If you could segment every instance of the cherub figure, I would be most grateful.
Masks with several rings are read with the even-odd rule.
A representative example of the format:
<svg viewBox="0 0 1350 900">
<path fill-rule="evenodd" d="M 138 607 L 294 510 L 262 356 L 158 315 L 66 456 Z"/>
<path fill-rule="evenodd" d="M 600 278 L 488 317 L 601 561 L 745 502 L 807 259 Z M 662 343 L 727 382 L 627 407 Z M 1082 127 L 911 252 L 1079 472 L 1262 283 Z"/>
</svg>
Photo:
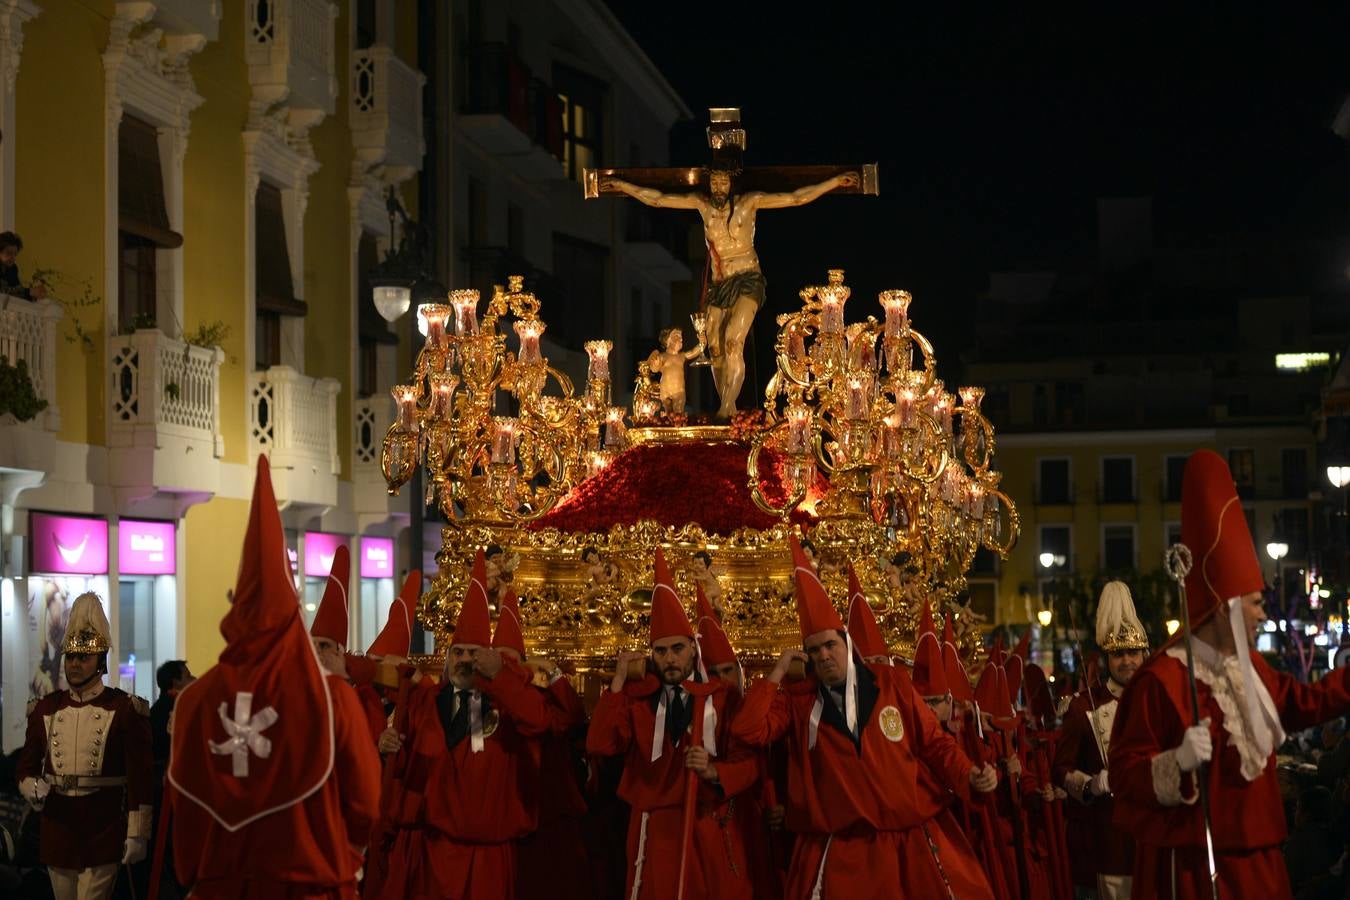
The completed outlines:
<svg viewBox="0 0 1350 900">
<path fill-rule="evenodd" d="M 520 563 L 520 553 L 506 553 L 503 548 L 497 545 L 490 545 L 485 552 L 485 565 L 487 580 L 486 586 L 491 604 L 496 608 L 503 593 L 513 580 L 513 573 Z"/>
<path fill-rule="evenodd" d="M 693 559 L 694 564 L 693 579 L 703 590 L 706 596 L 720 620 L 725 620 L 725 612 L 721 603 L 722 589 L 717 576 L 722 573 L 721 567 L 715 567 L 711 553 L 706 550 L 700 550 L 694 554 Z"/>
<path fill-rule="evenodd" d="M 677 327 L 667 327 L 660 332 L 659 339 L 662 349 L 653 351 L 648 357 L 647 364 L 651 372 L 660 374 L 660 401 L 665 412 L 669 414 L 683 414 L 685 407 L 686 392 L 685 385 L 685 366 L 688 360 L 694 359 L 702 352 L 704 345 L 701 340 L 692 350 L 682 351 L 683 337 L 681 329 Z"/>
<path fill-rule="evenodd" d="M 618 568 L 612 563 L 602 558 L 598 550 L 593 546 L 588 546 L 582 550 L 582 562 L 585 566 L 590 583 L 582 599 L 587 600 L 594 599 L 609 590 L 614 584 L 619 574 Z"/>
</svg>

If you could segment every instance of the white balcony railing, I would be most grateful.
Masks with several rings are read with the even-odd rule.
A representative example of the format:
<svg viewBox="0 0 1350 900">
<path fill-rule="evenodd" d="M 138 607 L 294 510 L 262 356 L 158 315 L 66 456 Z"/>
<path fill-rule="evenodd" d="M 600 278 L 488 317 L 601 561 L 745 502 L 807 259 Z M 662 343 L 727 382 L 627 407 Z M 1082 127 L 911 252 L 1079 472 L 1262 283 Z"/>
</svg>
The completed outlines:
<svg viewBox="0 0 1350 900">
<path fill-rule="evenodd" d="M 387 46 L 376 46 L 355 52 L 352 56 L 350 99 L 350 117 L 354 144 L 359 152 L 370 157 L 367 162 L 384 164 L 386 168 L 399 170 L 408 178 L 420 168 L 424 149 L 422 126 L 422 90 L 426 77 L 403 61 Z"/>
<path fill-rule="evenodd" d="M 333 113 L 338 87 L 335 68 L 335 51 L 337 6 L 325 0 L 248 0 L 245 15 L 246 60 L 250 68 L 250 82 L 257 88 L 270 89 L 270 93 L 291 107 L 321 110 L 325 115 Z"/>
<path fill-rule="evenodd" d="M 354 468 L 356 476 L 370 476 L 382 480 L 380 469 L 383 439 L 393 419 L 393 401 L 387 396 L 377 396 L 357 400 L 354 409 L 354 419 L 355 427 L 353 445 Z"/>
<path fill-rule="evenodd" d="M 153 432 L 156 437 L 155 446 L 161 445 L 165 436 L 207 443 L 216 459 L 223 455 L 224 449 L 220 423 L 220 371 L 225 355 L 219 347 L 198 347 L 170 338 L 156 329 L 145 329 L 126 335 L 116 335 L 109 338 L 108 357 L 111 372 L 110 397 L 109 444 L 113 447 L 136 446 L 138 433 Z"/>
<path fill-rule="evenodd" d="M 48 430 L 59 430 L 60 418 L 57 404 L 55 373 L 57 324 L 64 314 L 60 305 L 51 299 L 32 301 L 0 293 L 0 353 L 12 366 L 24 361 L 38 399 L 48 402 L 42 421 Z"/>
<path fill-rule="evenodd" d="M 250 457 L 266 452 L 274 470 L 291 467 L 320 476 L 336 476 L 341 469 L 337 445 L 337 397 L 341 384 L 332 378 L 313 378 L 297 372 L 289 366 L 276 366 L 250 375 Z"/>
<path fill-rule="evenodd" d="M 215 41 L 218 36 L 219 24 L 222 14 L 222 0 L 154 0 L 156 8 L 154 23 L 164 28 L 167 33 L 178 36 L 200 35 L 208 41 Z"/>
</svg>

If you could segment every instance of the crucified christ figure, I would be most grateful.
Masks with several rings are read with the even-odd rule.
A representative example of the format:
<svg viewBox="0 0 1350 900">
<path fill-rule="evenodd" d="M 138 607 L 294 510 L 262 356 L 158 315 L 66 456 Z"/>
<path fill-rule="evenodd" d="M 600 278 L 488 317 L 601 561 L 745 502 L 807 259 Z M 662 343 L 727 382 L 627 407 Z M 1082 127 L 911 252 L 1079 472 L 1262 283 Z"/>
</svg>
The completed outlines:
<svg viewBox="0 0 1350 900">
<path fill-rule="evenodd" d="M 856 172 L 844 172 L 818 183 L 787 192 L 749 192 L 737 195 L 732 171 L 716 168 L 708 170 L 707 192 L 674 193 L 636 185 L 610 175 L 600 175 L 601 187 L 619 191 L 651 207 L 695 209 L 702 218 L 711 266 L 711 281 L 707 288 L 708 334 L 714 379 L 721 400 L 717 417 L 729 420 L 736 411 L 736 403 L 745 378 L 744 346 L 756 312 L 765 301 L 766 284 L 754 246 L 756 211 L 804 205 L 839 187 L 858 187 L 860 178 Z"/>
</svg>

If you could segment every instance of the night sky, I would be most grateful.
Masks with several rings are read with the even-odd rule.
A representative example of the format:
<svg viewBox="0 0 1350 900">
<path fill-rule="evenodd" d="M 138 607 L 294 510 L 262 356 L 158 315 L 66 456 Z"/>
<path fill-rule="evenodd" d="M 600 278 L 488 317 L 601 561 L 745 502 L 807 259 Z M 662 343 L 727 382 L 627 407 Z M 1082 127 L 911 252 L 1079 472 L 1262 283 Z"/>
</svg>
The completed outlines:
<svg viewBox="0 0 1350 900">
<path fill-rule="evenodd" d="M 843 266 L 854 289 L 850 320 L 872 311 L 876 291 L 893 286 L 913 291 L 915 324 L 937 340 L 940 357 L 965 349 L 960 324 L 986 286 L 990 269 L 1047 268 L 1095 257 L 1097 197 L 1153 195 L 1155 242 L 1164 245 L 1350 235 L 1350 148 L 1329 127 L 1350 82 L 1350 13 L 1242 15 L 1205 10 L 1149 12 L 1138 5 L 1055 15 L 982 11 L 965 4 L 914 4 L 912 9 L 878 13 L 885 3 L 825 3 L 811 16 L 785 4 L 684 2 L 668 6 L 612 0 L 609 5 L 695 113 L 697 128 L 676 129 L 675 164 L 705 162 L 702 128 L 708 106 L 740 105 L 749 135 L 748 164 L 878 161 L 882 198 L 829 197 L 806 209 L 763 212 L 757 240 L 774 312 L 794 307 L 799 286 L 822 281 L 826 267 Z M 759 343 L 772 340 L 772 317 L 759 316 Z"/>
</svg>

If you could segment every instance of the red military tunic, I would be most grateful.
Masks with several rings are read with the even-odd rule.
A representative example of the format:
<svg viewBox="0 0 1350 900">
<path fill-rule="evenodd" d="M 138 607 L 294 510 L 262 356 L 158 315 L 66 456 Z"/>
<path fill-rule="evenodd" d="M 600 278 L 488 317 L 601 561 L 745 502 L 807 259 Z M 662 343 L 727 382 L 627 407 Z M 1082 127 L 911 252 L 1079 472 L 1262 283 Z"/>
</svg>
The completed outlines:
<svg viewBox="0 0 1350 900">
<path fill-rule="evenodd" d="M 782 687 L 762 679 L 752 687 L 734 724 L 735 735 L 758 747 L 786 737 L 788 757 L 787 827 L 798 834 L 785 895 L 791 899 L 811 896 L 887 898 L 956 896 L 962 899 L 992 897 L 990 887 L 968 843 L 948 811 L 949 790 L 968 802 L 971 764 L 916 693 L 903 670 L 886 666 L 858 666 L 861 698 L 869 673 L 877 694 L 865 719 L 860 698 L 860 744 L 826 721 L 820 723 L 814 748 L 809 747 L 809 725 L 818 690 L 814 677 Z"/>
<path fill-rule="evenodd" d="M 207 900 L 235 900 L 239 898 L 356 897 L 356 873 L 378 809 L 379 793 L 379 763 L 354 690 L 342 678 L 329 674 L 326 679 L 333 706 L 334 749 L 333 770 L 318 791 L 299 802 L 256 820 L 233 832 L 223 828 L 204 807 L 176 796 L 173 807 L 175 867 L 180 883 L 191 887 L 192 897 Z"/>
<path fill-rule="evenodd" d="M 395 796 L 386 800 L 394 834 L 386 878 L 377 896 L 391 900 L 410 898 L 508 900 L 514 896 L 516 841 L 537 827 L 539 750 L 535 737 L 548 731 L 549 721 L 542 694 L 531 686 L 525 670 L 507 661 L 493 680 L 478 679 L 475 687 L 490 704 L 483 723 L 483 750 L 475 753 L 469 735 L 449 749 L 437 706 L 438 693 L 456 690 L 448 681 L 439 685 L 426 678 L 408 691 L 405 746 L 389 762 L 394 768 Z"/>
<path fill-rule="evenodd" d="M 1070 789 L 1071 798 L 1066 802 L 1066 837 L 1075 885 L 1096 890 L 1098 875 L 1130 876 L 1133 870 L 1134 845 L 1129 833 L 1113 824 L 1114 800 L 1111 794 L 1095 797 L 1084 791 L 1080 796 Z M 1064 717 L 1061 736 L 1057 744 L 1053 777 L 1055 784 L 1067 790 L 1064 777 L 1075 770 L 1094 777 L 1105 767 L 1094 730 L 1100 735 L 1102 746 L 1109 747 L 1111 729 L 1118 707 L 1118 700 L 1107 684 L 1094 688 L 1091 698 L 1086 691 L 1075 694 Z M 1096 720 L 1102 724 L 1095 727 L 1092 720 L 1094 705 Z"/>
<path fill-rule="evenodd" d="M 539 814 L 537 831 L 519 840 L 517 860 L 517 890 L 521 897 L 529 898 L 546 896 L 559 900 L 591 897 L 591 877 L 581 824 L 587 810 L 573 763 L 572 730 L 586 721 L 584 705 L 567 677 L 558 677 L 542 694 L 547 704 L 549 731 L 540 737 Z"/>
<path fill-rule="evenodd" d="M 625 765 L 617 794 L 633 808 L 628 827 L 626 897 L 650 900 L 675 896 L 679 873 L 686 774 L 684 751 L 691 745 L 693 725 L 679 736 L 664 735 L 662 756 L 652 761 L 656 701 L 660 689 L 651 675 L 636 683 L 627 683 L 620 694 L 605 690 L 596 706 L 587 737 L 587 753 L 598 756 L 625 756 Z M 704 898 L 750 898 L 751 887 L 738 834 L 715 814 L 725 798 L 739 795 L 753 785 L 758 774 L 755 756 L 732 739 L 725 683 L 690 685 L 692 717 L 702 716 L 703 697 L 695 691 L 710 692 L 716 713 L 716 764 L 720 789 L 700 779 L 686 896 Z"/>
<path fill-rule="evenodd" d="M 74 870 L 121 862 L 127 837 L 149 840 L 154 776 L 147 702 L 101 682 L 78 695 L 72 690 L 53 691 L 34 703 L 29 711 L 25 743 L 18 759 L 16 774 L 23 795 L 33 797 L 33 781 L 46 780 L 51 786 L 40 816 L 40 861 L 47 866 Z M 121 779 L 117 784 L 82 786 L 77 778 Z"/>
<path fill-rule="evenodd" d="M 1142 897 L 1171 897 L 1174 876 L 1179 898 L 1209 897 L 1203 818 L 1194 774 L 1180 772 L 1173 752 L 1192 720 L 1183 647 L 1175 647 L 1152 657 L 1133 677 L 1120 703 L 1109 749 L 1111 787 L 1115 795 L 1115 822 L 1131 831 L 1136 843 L 1133 894 Z M 1290 888 L 1280 847 L 1288 834 L 1272 751 L 1263 768 L 1253 781 L 1242 774 L 1241 740 L 1231 732 L 1246 733 L 1232 691 L 1200 657 L 1202 651 L 1215 652 L 1197 640 L 1197 686 L 1201 719 L 1209 716 L 1214 755 L 1206 770 L 1221 897 L 1289 898 Z M 1253 669 L 1268 691 L 1284 728 L 1290 731 L 1305 729 L 1350 711 L 1350 669 L 1335 670 L 1314 686 L 1273 670 L 1258 654 L 1251 650 Z"/>
</svg>

